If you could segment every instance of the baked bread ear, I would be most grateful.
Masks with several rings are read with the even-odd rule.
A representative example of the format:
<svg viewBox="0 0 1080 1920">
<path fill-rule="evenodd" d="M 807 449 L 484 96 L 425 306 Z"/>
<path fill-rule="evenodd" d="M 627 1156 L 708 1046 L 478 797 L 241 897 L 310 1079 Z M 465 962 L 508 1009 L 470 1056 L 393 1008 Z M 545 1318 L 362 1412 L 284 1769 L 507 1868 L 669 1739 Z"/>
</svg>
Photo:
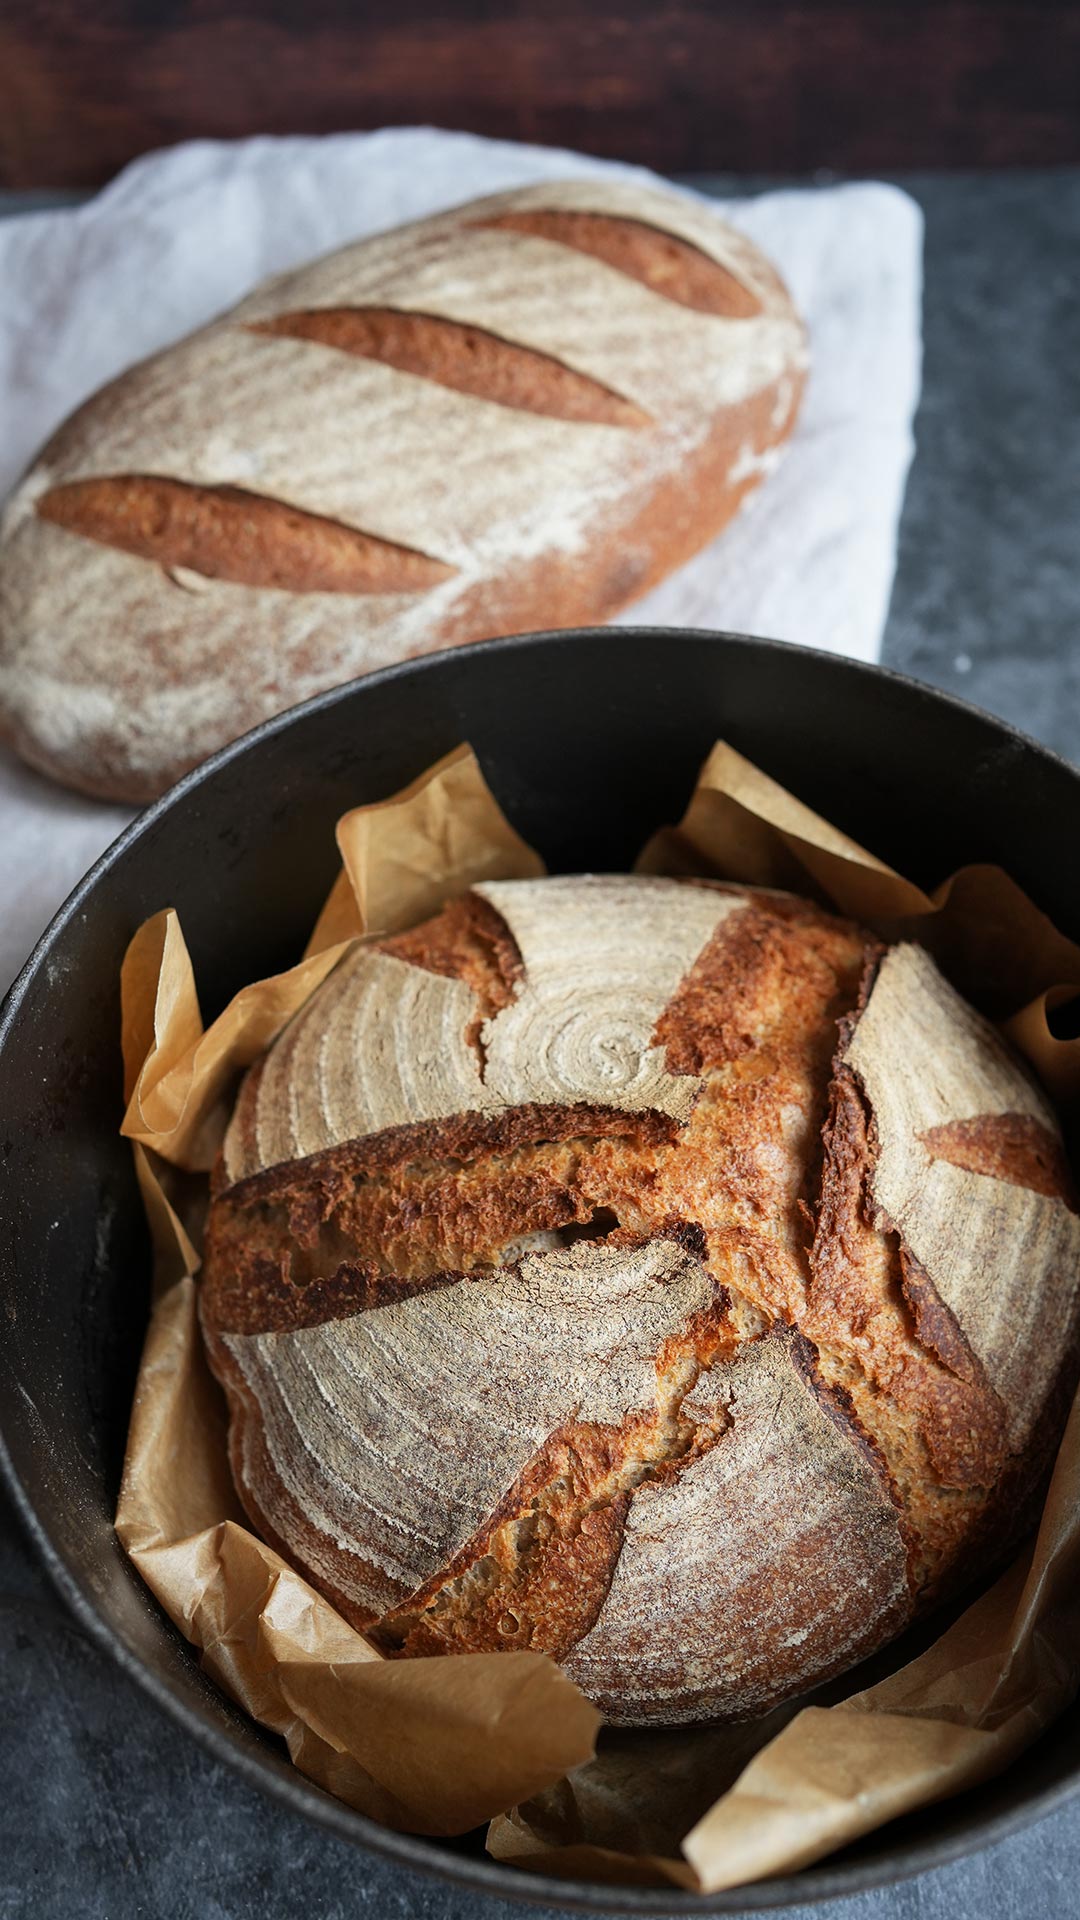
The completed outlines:
<svg viewBox="0 0 1080 1920">
<path fill-rule="evenodd" d="M 761 252 L 700 203 L 672 192 L 603 181 L 553 182 L 493 197 L 359 243 L 262 287 L 228 315 L 113 381 L 59 428 L 12 496 L 0 525 L 0 727 L 31 764 L 87 792 L 141 802 L 249 726 L 327 687 L 412 655 L 496 634 L 606 620 L 714 537 L 767 470 L 795 420 L 806 364 L 804 333 L 787 293 Z"/>
<path fill-rule="evenodd" d="M 1054 1116 L 1024 1069 L 915 945 L 883 948 L 859 929 L 789 896 L 669 879 L 577 877 L 480 885 L 425 926 L 351 951 L 243 1083 L 216 1175 L 200 1292 L 208 1355 L 230 1401 L 233 1475 L 253 1521 L 385 1651 L 404 1654 L 529 1647 L 549 1651 L 616 1725 L 753 1715 L 867 1656 L 933 1600 L 998 1557 L 1029 1520 L 1076 1372 L 1080 1234 Z"/>
</svg>

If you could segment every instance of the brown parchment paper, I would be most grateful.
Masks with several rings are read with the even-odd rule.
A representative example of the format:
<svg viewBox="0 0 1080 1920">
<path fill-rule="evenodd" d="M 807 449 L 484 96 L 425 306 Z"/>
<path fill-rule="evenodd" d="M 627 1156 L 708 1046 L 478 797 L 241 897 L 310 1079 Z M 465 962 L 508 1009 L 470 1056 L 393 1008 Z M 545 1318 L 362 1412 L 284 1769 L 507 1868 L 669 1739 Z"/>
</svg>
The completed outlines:
<svg viewBox="0 0 1080 1920">
<path fill-rule="evenodd" d="M 199 1199 L 184 1176 L 208 1169 L 220 1142 L 238 1072 L 260 1054 L 345 951 L 348 940 L 422 918 L 446 897 L 480 878 L 536 874 L 543 866 L 512 831 L 487 789 L 473 756 L 464 748 L 389 803 L 345 816 L 337 829 L 350 891 L 336 884 L 305 957 L 295 969 L 243 989 L 207 1030 L 203 1028 L 191 966 L 177 917 L 166 911 L 144 925 L 131 943 L 122 972 L 123 1038 L 128 1105 L 122 1129 L 132 1140 L 155 1247 L 157 1299 L 138 1379 L 116 1522 L 118 1535 L 149 1586 L 223 1688 L 256 1718 L 285 1738 L 295 1764 L 320 1785 L 387 1825 L 440 1835 L 464 1831 L 559 1778 L 591 1752 L 599 1716 L 548 1659 L 531 1654 L 388 1663 L 247 1526 L 228 1472 L 224 1402 L 204 1360 L 194 1305 Z"/>
<path fill-rule="evenodd" d="M 116 1529 L 142 1575 L 226 1692 L 285 1739 L 296 1766 L 330 1791 L 387 1825 L 435 1834 L 459 1833 L 490 1817 L 489 1850 L 523 1867 L 614 1882 L 667 1882 L 707 1892 L 802 1866 L 902 1812 L 977 1783 L 1006 1766 L 1080 1689 L 1080 1409 L 1073 1407 L 1035 1545 L 917 1658 L 845 1700 L 842 1682 L 751 1725 L 597 1736 L 599 1717 L 546 1657 L 520 1653 L 387 1662 L 246 1525 L 228 1473 L 224 1403 L 204 1361 L 194 1303 L 204 1190 L 240 1071 L 263 1051 L 353 941 L 413 925 L 480 878 L 538 875 L 544 867 L 504 818 L 465 746 L 390 800 L 346 814 L 337 828 L 343 867 L 298 966 L 243 990 L 204 1031 L 191 964 L 175 914 L 158 914 L 135 935 L 122 970 L 126 1119 L 155 1246 L 157 1293 L 133 1409 Z M 891 938 L 920 938 L 963 992 L 1004 1027 L 1062 1105 L 1080 1096 L 1080 1041 L 1055 1038 L 1046 1014 L 1080 991 L 1080 955 L 999 868 L 965 867 L 927 897 L 720 742 L 707 761 L 682 822 L 655 834 L 638 861 L 640 871 L 709 875 L 813 894 Z"/>
</svg>

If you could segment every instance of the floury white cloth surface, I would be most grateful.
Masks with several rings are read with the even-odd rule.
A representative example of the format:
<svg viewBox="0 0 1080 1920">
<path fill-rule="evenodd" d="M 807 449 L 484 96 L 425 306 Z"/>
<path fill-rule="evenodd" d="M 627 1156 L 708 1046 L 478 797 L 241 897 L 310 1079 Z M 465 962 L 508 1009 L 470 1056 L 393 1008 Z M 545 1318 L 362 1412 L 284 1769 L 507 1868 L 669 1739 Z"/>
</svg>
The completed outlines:
<svg viewBox="0 0 1080 1920">
<path fill-rule="evenodd" d="M 359 237 L 476 196 L 550 178 L 603 174 L 655 181 L 644 169 L 425 128 L 356 135 L 189 144 L 137 161 L 92 202 L 72 210 L 23 215 L 0 222 L 0 494 L 6 494 L 54 426 L 101 383 L 232 305 L 260 280 Z M 764 194 L 715 206 L 775 260 L 809 326 L 812 369 L 799 422 L 784 461 L 718 541 L 620 618 L 623 623 L 729 628 L 788 639 L 873 661 L 878 655 L 895 565 L 896 537 L 920 378 L 921 214 L 901 190 L 872 183 Z M 0 989 L 12 978 L 49 916 L 131 813 L 69 795 L 20 766 L 0 753 Z"/>
</svg>

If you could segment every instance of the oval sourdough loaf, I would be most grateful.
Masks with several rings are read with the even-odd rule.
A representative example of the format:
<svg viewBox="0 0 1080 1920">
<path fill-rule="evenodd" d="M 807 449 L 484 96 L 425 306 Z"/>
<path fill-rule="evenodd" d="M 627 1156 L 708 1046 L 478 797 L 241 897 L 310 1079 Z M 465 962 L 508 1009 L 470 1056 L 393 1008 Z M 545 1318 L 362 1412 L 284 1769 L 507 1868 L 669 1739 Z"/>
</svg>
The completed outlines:
<svg viewBox="0 0 1080 1920">
<path fill-rule="evenodd" d="M 12 497 L 0 527 L 0 726 L 33 765 L 89 792 L 141 801 L 245 728 L 320 690 L 405 657 L 499 633 L 603 620 L 642 593 L 716 534 L 763 475 L 793 423 L 805 373 L 804 332 L 778 276 L 756 248 L 698 202 L 663 190 L 593 181 L 550 183 L 481 201 L 357 244 L 265 286 L 220 320 L 125 374 L 86 403 L 54 436 Z"/>
<path fill-rule="evenodd" d="M 387 1652 L 424 1653 L 524 1647 L 548 1650 L 615 1724 L 751 1715 L 868 1655 L 937 1595 L 997 1557 L 1029 1519 L 1075 1373 L 1080 1236 L 1054 1117 L 1024 1070 L 914 944 L 884 950 L 856 928 L 788 896 L 661 879 L 583 877 L 480 885 L 430 923 L 348 955 L 243 1084 L 216 1175 L 200 1300 L 208 1354 L 230 1400 L 232 1472 L 254 1523 Z"/>
</svg>

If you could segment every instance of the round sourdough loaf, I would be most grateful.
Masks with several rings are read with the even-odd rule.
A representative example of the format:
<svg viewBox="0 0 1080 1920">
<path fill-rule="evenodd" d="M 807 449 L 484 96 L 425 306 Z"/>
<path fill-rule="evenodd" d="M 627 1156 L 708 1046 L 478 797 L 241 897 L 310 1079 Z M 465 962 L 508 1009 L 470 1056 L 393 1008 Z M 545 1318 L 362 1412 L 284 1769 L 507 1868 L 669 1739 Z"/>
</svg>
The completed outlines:
<svg viewBox="0 0 1080 1920">
<path fill-rule="evenodd" d="M 533 1648 L 550 1652 L 614 1724 L 750 1716 L 867 1656 L 941 1593 L 990 1563 L 1030 1520 L 1075 1372 L 1080 1236 L 1054 1116 L 1025 1070 L 915 944 L 884 948 L 856 927 L 789 896 L 690 881 L 592 876 L 480 885 L 418 929 L 351 950 L 243 1083 L 215 1178 L 200 1302 L 208 1355 L 229 1399 L 232 1472 L 252 1521 L 383 1650 L 402 1654 Z"/>
<path fill-rule="evenodd" d="M 771 263 L 697 197 L 622 181 L 551 181 L 462 206 L 360 242 L 262 286 L 230 313 L 114 380 L 60 427 L 14 492 L 0 523 L 0 730 L 33 765 L 87 792 L 142 801 L 254 723 L 358 674 L 446 646 L 501 634 L 600 622 L 642 594 L 711 539 L 768 472 L 795 420 L 806 370 L 805 331 Z"/>
</svg>

